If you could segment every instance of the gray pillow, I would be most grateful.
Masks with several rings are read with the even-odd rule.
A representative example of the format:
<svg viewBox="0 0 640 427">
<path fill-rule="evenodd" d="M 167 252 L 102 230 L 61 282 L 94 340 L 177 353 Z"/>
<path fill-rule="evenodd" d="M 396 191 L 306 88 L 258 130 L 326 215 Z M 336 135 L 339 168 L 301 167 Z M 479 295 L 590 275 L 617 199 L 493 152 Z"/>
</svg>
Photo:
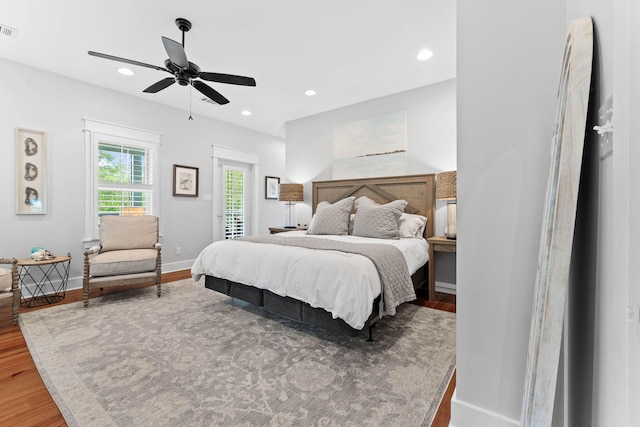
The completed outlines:
<svg viewBox="0 0 640 427">
<path fill-rule="evenodd" d="M 347 235 L 349 227 L 349 220 L 355 197 L 349 197 L 332 204 L 325 202 L 320 202 L 316 208 L 316 212 L 313 217 L 307 230 L 307 234 L 316 235 Z"/>
<path fill-rule="evenodd" d="M 355 201 L 355 205 L 356 213 L 360 209 L 364 207 L 375 206 L 379 206 L 380 204 L 366 196 L 360 196 L 362 197 L 358 197 Z"/>
<path fill-rule="evenodd" d="M 353 228 L 352 235 L 356 236 L 389 239 L 396 239 L 399 237 L 398 224 L 400 218 L 407 204 L 406 200 L 397 200 L 384 205 L 376 205 L 368 203 L 360 204 L 353 221 Z"/>
</svg>

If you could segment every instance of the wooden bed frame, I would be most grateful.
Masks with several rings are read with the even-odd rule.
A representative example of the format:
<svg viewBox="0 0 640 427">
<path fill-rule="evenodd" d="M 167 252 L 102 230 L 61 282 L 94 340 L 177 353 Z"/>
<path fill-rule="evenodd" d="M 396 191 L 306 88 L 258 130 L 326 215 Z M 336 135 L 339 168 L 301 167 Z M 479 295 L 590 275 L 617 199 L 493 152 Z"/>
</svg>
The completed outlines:
<svg viewBox="0 0 640 427">
<path fill-rule="evenodd" d="M 435 206 L 435 174 L 418 175 L 326 181 L 317 181 L 312 183 L 312 209 L 315 214 L 317 204 L 323 201 L 333 203 L 346 197 L 353 196 L 357 197 L 366 196 L 382 205 L 394 200 L 402 199 L 408 202 L 405 212 L 422 215 L 428 218 L 423 238 L 434 236 Z M 355 335 L 360 332 L 354 329 L 341 319 L 334 319 L 330 313 L 320 308 L 313 308 L 308 304 L 292 298 L 279 296 L 269 291 L 215 277 L 205 276 L 205 287 L 264 308 L 268 312 L 276 314 L 307 324 L 330 330 L 337 330 Z M 415 288 L 425 287 L 427 276 L 428 263 L 411 276 Z M 369 340 L 372 340 L 372 327 L 378 319 L 379 297 L 374 303 L 373 311 L 367 322 Z"/>
</svg>

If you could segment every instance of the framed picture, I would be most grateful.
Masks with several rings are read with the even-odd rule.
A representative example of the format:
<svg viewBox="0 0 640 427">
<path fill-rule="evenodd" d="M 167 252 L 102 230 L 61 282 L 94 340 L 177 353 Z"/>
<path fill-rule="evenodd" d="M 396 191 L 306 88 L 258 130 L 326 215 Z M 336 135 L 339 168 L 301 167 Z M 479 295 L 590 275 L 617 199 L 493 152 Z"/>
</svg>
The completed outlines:
<svg viewBox="0 0 640 427">
<path fill-rule="evenodd" d="M 278 190 L 280 181 L 280 177 L 265 176 L 265 199 L 273 199 L 278 200 Z"/>
<path fill-rule="evenodd" d="M 173 164 L 173 196 L 192 197 L 198 197 L 199 169 L 196 167 L 192 167 Z"/>
<path fill-rule="evenodd" d="M 47 189 L 46 188 L 46 133 L 39 131 L 17 128 L 16 131 L 16 148 L 15 152 L 16 158 L 16 214 L 46 214 Z"/>
</svg>

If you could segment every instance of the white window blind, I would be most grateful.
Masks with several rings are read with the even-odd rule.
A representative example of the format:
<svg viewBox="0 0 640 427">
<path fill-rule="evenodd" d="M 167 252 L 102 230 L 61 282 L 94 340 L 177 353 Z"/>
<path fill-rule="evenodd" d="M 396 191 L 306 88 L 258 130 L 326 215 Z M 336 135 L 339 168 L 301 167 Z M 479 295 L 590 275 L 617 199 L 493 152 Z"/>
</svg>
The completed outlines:
<svg viewBox="0 0 640 427">
<path fill-rule="evenodd" d="M 233 168 L 225 168 L 224 172 L 225 194 L 225 239 L 231 239 L 244 236 L 245 230 L 245 175 L 244 170 Z"/>
<path fill-rule="evenodd" d="M 98 213 L 99 217 L 106 215 L 144 215 L 153 213 L 153 183 L 152 179 L 153 157 L 148 149 L 137 147 L 98 142 Z"/>
</svg>

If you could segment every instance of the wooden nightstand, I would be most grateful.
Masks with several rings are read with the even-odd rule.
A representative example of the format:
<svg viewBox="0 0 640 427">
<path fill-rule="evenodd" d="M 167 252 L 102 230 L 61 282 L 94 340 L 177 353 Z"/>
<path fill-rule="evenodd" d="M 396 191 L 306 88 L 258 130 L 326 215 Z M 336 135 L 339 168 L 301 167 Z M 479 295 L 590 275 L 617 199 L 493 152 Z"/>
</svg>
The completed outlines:
<svg viewBox="0 0 640 427">
<path fill-rule="evenodd" d="M 297 230 L 297 228 L 293 228 L 275 227 L 269 227 L 270 234 L 275 234 L 284 232 L 293 231 Z"/>
<path fill-rule="evenodd" d="M 443 236 L 435 236 L 426 239 L 429 244 L 429 262 L 428 297 L 430 301 L 435 300 L 436 293 L 435 286 L 435 257 L 434 253 L 437 251 L 444 252 L 451 252 L 455 253 L 457 249 L 455 239 L 448 239 Z"/>
</svg>

